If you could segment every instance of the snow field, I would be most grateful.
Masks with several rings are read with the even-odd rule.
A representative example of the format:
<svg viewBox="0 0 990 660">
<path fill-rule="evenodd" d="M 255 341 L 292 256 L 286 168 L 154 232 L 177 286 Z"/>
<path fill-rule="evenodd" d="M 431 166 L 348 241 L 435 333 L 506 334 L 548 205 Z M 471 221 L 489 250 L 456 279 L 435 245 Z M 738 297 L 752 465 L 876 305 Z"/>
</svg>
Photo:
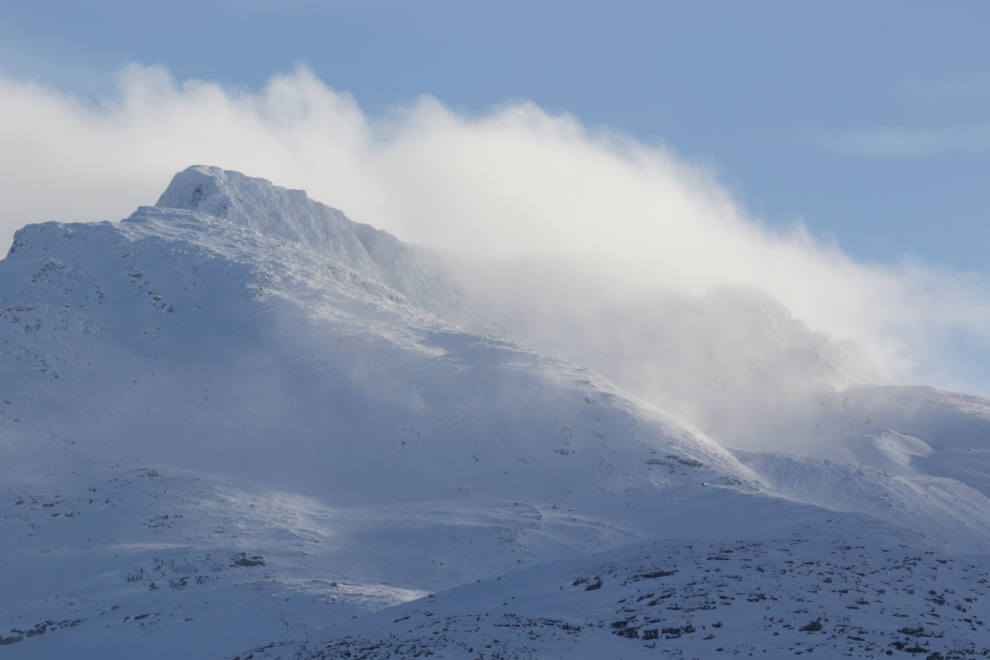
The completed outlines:
<svg viewBox="0 0 990 660">
<path fill-rule="evenodd" d="M 469 288 L 454 294 L 453 273 L 439 258 L 269 183 L 207 167 L 178 174 L 157 207 L 142 207 L 123 223 L 33 225 L 21 230 L 0 269 L 0 378 L 7 386 L 0 400 L 0 561 L 5 596 L 0 603 L 0 642 L 9 657 L 420 657 L 638 657 L 669 653 L 701 658 L 716 653 L 863 655 L 924 652 L 926 657 L 969 657 L 986 651 L 983 602 L 990 539 L 985 462 L 990 415 L 986 400 L 927 389 L 873 385 L 815 394 L 810 416 L 785 427 L 806 456 L 728 449 L 687 421 L 622 390 L 601 375 L 499 336 L 464 332 L 454 322 L 527 331 L 493 299 Z M 791 344 L 785 351 L 819 374 L 807 351 L 791 350 L 809 335 L 771 305 L 769 317 Z M 817 335 L 811 345 L 833 354 L 823 367 L 840 384 L 849 355 Z M 778 364 L 773 339 L 763 366 Z"/>
</svg>

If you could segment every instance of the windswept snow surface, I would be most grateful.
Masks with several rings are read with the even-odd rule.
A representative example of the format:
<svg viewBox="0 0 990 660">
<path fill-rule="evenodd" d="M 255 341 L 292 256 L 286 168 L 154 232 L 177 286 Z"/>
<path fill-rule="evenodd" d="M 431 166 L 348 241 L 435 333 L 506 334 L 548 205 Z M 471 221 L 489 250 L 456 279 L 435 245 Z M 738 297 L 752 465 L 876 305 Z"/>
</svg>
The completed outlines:
<svg viewBox="0 0 990 660">
<path fill-rule="evenodd" d="M 194 166 L 176 175 L 157 203 L 156 207 L 190 210 L 213 215 L 264 234 L 293 241 L 338 263 L 346 265 L 367 277 L 373 278 L 402 293 L 415 306 L 443 318 L 484 333 L 504 334 L 503 322 L 498 318 L 499 314 L 486 309 L 486 297 L 477 291 L 468 299 L 455 279 L 464 275 L 454 271 L 454 263 L 428 249 L 403 243 L 387 232 L 349 220 L 342 212 L 310 199 L 304 191 L 287 189 L 272 185 L 269 181 L 214 167 Z"/>
<path fill-rule="evenodd" d="M 986 652 L 985 610 L 990 520 L 983 464 L 954 461 L 955 454 L 986 455 L 985 400 L 935 391 L 871 386 L 845 401 L 825 390 L 800 440 L 822 444 L 836 438 L 853 461 L 730 450 L 686 421 L 623 391 L 596 373 L 496 336 L 499 326 L 519 329 L 519 318 L 498 318 L 501 302 L 458 285 L 449 263 L 285 189 L 216 168 L 197 167 L 178 174 L 156 207 L 143 207 L 121 224 L 42 224 L 21 229 L 0 269 L 0 563 L 0 653 L 10 657 L 417 657 L 633 657 L 670 653 L 703 658 L 718 650 L 874 655 L 922 648 L 928 657 L 965 657 Z M 473 314 L 491 334 L 470 334 L 454 324 Z"/>
<path fill-rule="evenodd" d="M 156 205 L 204 212 L 265 233 L 290 239 L 400 291 L 410 303 L 470 332 L 503 337 L 601 373 L 620 387 L 685 418 L 723 444 L 752 448 L 807 426 L 815 399 L 851 385 L 890 385 L 862 348 L 808 327 L 763 291 L 739 286 L 719 286 L 701 298 L 641 288 L 632 275 L 615 287 L 615 276 L 601 277 L 594 254 L 575 257 L 545 255 L 517 260 L 490 260 L 441 254 L 422 247 L 406 245 L 388 233 L 348 220 L 341 212 L 309 199 L 302 190 L 285 190 L 266 181 L 213 167 L 194 166 L 176 175 Z"/>
<path fill-rule="evenodd" d="M 441 657 L 646 658 L 669 656 L 706 658 L 724 654 L 780 658 L 814 652 L 821 657 L 885 657 L 890 654 L 919 654 L 926 659 L 971 657 L 988 653 L 983 620 L 990 615 L 985 599 L 989 574 L 978 558 L 924 552 L 905 554 L 908 538 L 867 532 L 848 539 L 828 520 L 824 526 L 809 527 L 789 538 L 763 542 L 653 542 L 606 552 L 585 560 L 561 562 L 460 587 L 379 612 L 289 644 L 247 650 L 243 657 L 354 658 L 380 659 L 431 653 Z"/>
</svg>

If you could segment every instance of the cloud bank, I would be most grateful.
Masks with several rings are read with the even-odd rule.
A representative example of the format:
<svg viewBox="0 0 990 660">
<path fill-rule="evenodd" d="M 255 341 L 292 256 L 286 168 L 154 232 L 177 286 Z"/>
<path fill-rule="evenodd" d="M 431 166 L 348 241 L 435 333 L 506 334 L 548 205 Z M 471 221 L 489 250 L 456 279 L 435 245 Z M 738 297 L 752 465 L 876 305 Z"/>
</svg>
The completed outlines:
<svg viewBox="0 0 990 660">
<path fill-rule="evenodd" d="M 984 372 L 990 317 L 990 292 L 984 280 L 911 262 L 884 266 L 857 263 L 833 246 L 818 244 L 797 224 L 788 235 L 776 234 L 748 216 L 708 171 L 660 147 L 602 130 L 591 130 L 569 115 L 552 115 L 529 103 L 510 103 L 479 117 L 462 117 L 428 96 L 379 118 L 366 115 L 351 96 L 329 88 L 304 67 L 273 77 L 262 91 L 245 91 L 196 80 L 176 82 L 164 68 L 128 65 L 117 74 L 117 93 L 94 102 L 0 74 L 0 238 L 8 242 L 14 230 L 29 222 L 115 220 L 128 216 L 137 205 L 153 204 L 174 173 L 196 163 L 216 165 L 307 191 L 313 198 L 345 211 L 352 219 L 386 229 L 404 240 L 460 252 L 502 257 L 553 254 L 579 258 L 624 296 L 659 292 L 699 295 L 722 283 L 750 285 L 767 291 L 812 327 L 864 345 L 886 371 L 902 382 L 921 382 L 990 394 L 990 375 Z"/>
</svg>

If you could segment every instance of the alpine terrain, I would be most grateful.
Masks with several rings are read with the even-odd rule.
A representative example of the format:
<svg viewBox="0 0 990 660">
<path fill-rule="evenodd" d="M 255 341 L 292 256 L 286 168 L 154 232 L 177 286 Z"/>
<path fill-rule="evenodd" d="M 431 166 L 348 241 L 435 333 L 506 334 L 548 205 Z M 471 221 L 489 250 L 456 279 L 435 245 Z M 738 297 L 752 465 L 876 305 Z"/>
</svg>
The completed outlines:
<svg viewBox="0 0 990 660">
<path fill-rule="evenodd" d="M 220 168 L 196 166 L 177 174 L 159 200 L 118 223 L 29 225 L 18 231 L 0 272 L 0 658 L 208 658 L 212 659 L 557 658 L 873 657 L 972 658 L 990 654 L 990 401 L 976 396 L 893 384 L 859 347 L 811 329 L 763 292 L 726 285 L 701 296 L 616 294 L 609 309 L 583 310 L 581 292 L 599 285 L 582 263 L 563 259 L 481 260 L 410 245 L 291 190 Z"/>
</svg>

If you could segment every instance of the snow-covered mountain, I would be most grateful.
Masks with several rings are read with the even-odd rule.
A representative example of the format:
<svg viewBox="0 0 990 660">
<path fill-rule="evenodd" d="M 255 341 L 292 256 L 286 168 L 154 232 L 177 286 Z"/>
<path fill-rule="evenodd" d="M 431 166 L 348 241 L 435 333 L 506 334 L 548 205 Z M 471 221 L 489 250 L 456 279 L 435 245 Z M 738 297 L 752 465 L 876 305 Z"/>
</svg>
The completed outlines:
<svg viewBox="0 0 990 660">
<path fill-rule="evenodd" d="M 501 334 L 503 323 L 497 314 L 484 309 L 484 298 L 476 292 L 468 303 L 454 262 L 426 248 L 403 243 L 387 232 L 349 220 L 342 212 L 308 198 L 304 191 L 284 189 L 267 181 L 214 167 L 194 166 L 176 175 L 156 204 L 159 208 L 183 209 L 208 214 L 254 230 L 264 235 L 286 239 L 378 281 L 403 294 L 414 306 L 483 334 Z"/>
<path fill-rule="evenodd" d="M 653 292 L 644 295 L 630 282 L 605 282 L 588 258 L 541 257 L 512 260 L 464 259 L 404 243 L 386 232 L 350 221 L 339 211 L 309 199 L 303 191 L 286 190 L 267 181 L 212 167 L 193 167 L 176 175 L 156 206 L 205 212 L 267 235 L 289 239 L 399 291 L 413 305 L 473 333 L 498 336 L 521 342 L 535 349 L 596 370 L 634 393 L 678 412 L 709 432 L 742 444 L 753 435 L 765 435 L 766 413 L 790 415 L 798 403 L 810 403 L 814 397 L 853 385 L 891 384 L 860 347 L 811 330 L 781 304 L 760 290 L 723 286 L 700 298 Z"/>
<path fill-rule="evenodd" d="M 595 325 L 568 305 L 572 292 L 539 275 L 539 263 L 469 265 L 357 223 L 297 192 L 216 168 L 194 167 L 177 175 L 155 207 L 142 207 L 123 223 L 30 225 L 19 231 L 0 269 L 0 441 L 2 577 L 0 652 L 12 657 L 414 657 L 626 657 L 678 651 L 706 657 L 717 650 L 792 654 L 814 646 L 827 654 L 925 651 L 932 658 L 990 652 L 985 633 L 990 507 L 987 497 L 988 401 L 929 389 L 891 387 L 857 348 L 812 331 L 760 293 L 723 288 L 700 300 L 671 297 L 621 309 Z M 777 409 L 778 418 L 720 438 L 712 430 Z M 637 385 L 638 397 L 597 374 L 621 345 L 612 379 Z M 774 431 L 766 446 L 795 448 L 790 454 L 755 451 L 754 428 Z M 644 346 L 639 371 L 627 366 L 645 334 L 665 339 Z M 592 351 L 581 342 L 622 328 L 618 337 Z M 555 349 L 558 323 L 568 323 L 574 334 Z M 677 376 L 697 372 L 678 393 L 665 369 Z M 747 391 L 738 402 L 715 399 Z M 534 295 L 513 296 L 520 283 Z"/>
</svg>

